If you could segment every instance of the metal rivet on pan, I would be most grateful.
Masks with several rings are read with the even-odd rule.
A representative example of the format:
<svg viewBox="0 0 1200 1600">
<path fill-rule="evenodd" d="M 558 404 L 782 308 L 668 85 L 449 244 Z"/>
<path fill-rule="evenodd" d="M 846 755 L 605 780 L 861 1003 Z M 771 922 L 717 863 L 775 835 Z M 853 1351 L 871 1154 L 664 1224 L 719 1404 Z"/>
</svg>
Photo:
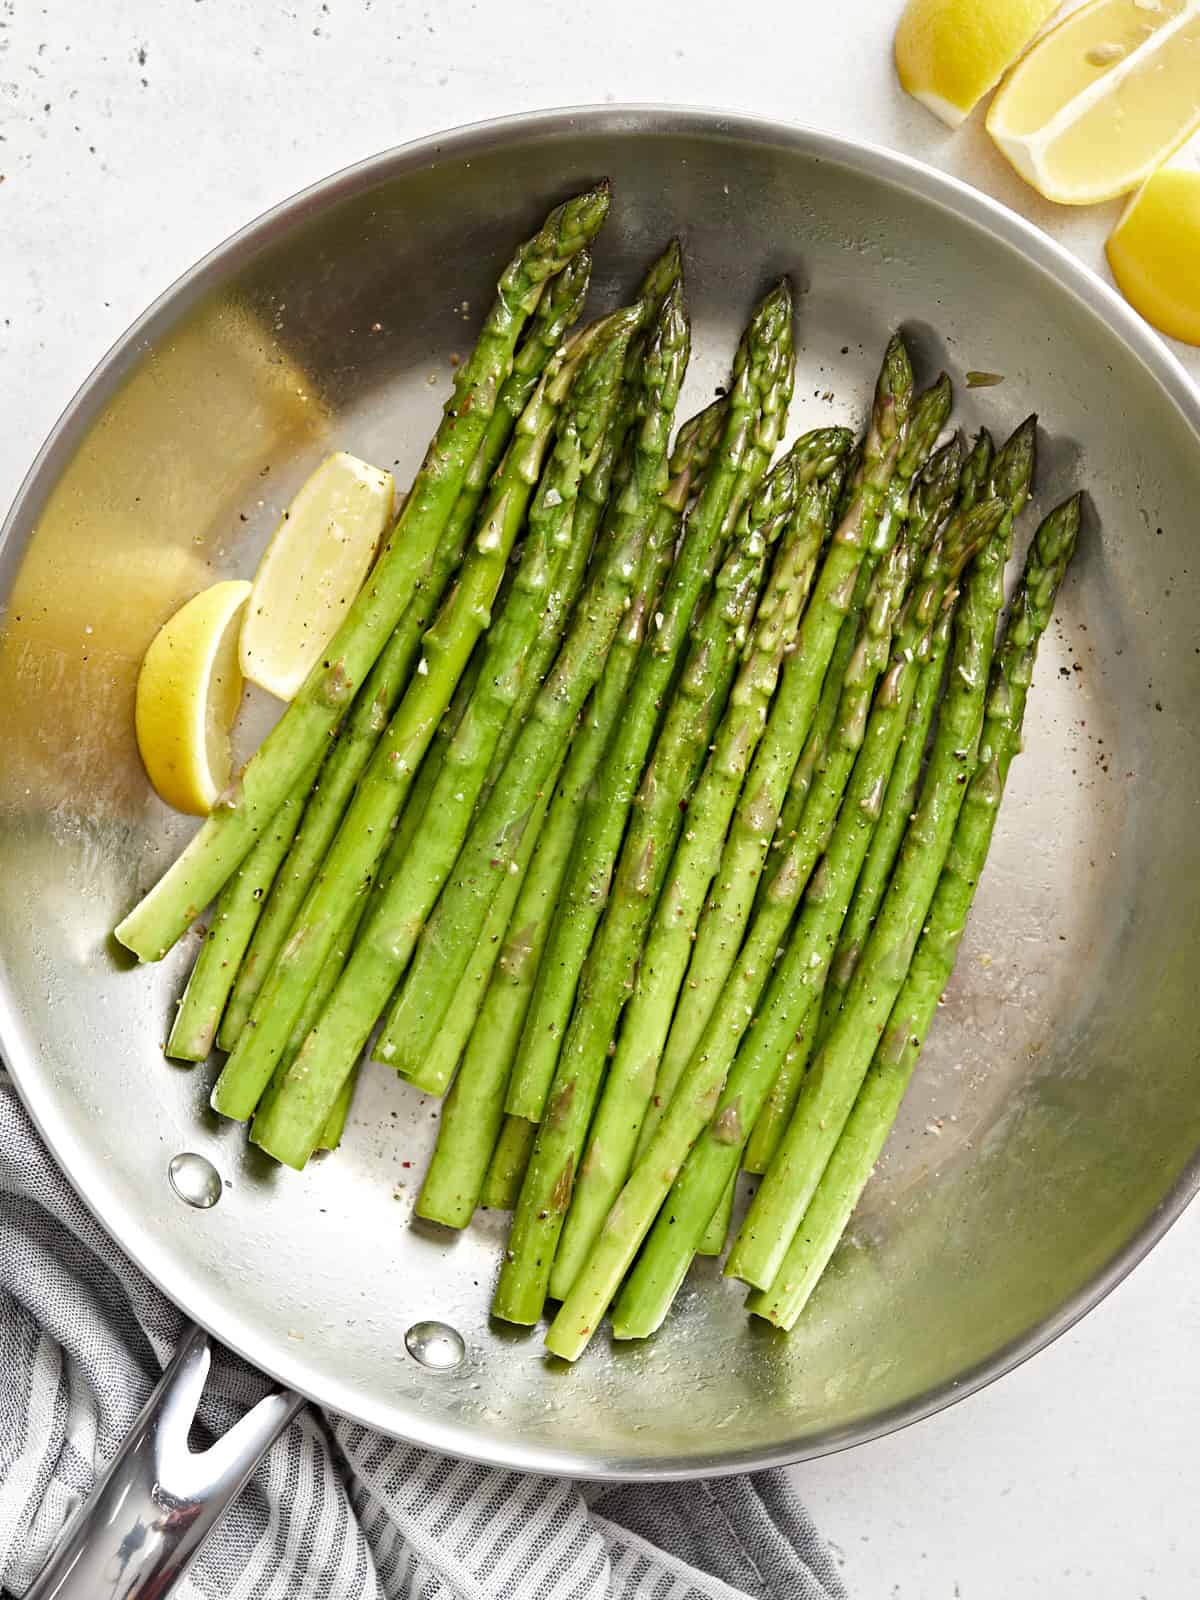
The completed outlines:
<svg viewBox="0 0 1200 1600">
<path fill-rule="evenodd" d="M 185 1152 L 173 1156 L 167 1168 L 171 1185 L 177 1195 L 188 1204 L 197 1208 L 206 1209 L 216 1204 L 222 1195 L 223 1185 L 219 1173 L 210 1161 L 197 1153 Z"/>
<path fill-rule="evenodd" d="M 465 1357 L 465 1343 L 458 1331 L 445 1323 L 434 1320 L 423 1320 L 412 1325 L 405 1333 L 405 1344 L 410 1355 L 421 1365 L 435 1370 L 449 1370 L 459 1365 Z"/>
</svg>

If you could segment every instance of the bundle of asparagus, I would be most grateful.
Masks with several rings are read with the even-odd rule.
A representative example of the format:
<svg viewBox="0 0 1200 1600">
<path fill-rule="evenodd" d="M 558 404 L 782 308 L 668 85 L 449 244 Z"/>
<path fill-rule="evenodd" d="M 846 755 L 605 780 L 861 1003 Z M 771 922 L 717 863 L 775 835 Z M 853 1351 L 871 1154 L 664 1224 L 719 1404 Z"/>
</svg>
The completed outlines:
<svg viewBox="0 0 1200 1600">
<path fill-rule="evenodd" d="M 988 434 L 940 443 L 952 406 L 946 377 L 918 396 L 903 340 L 889 341 L 862 443 L 838 426 L 814 429 L 771 464 L 785 429 L 793 376 L 791 291 L 778 283 L 757 306 L 738 347 L 727 392 L 671 435 L 690 347 L 678 246 L 653 263 L 631 305 L 575 331 L 609 194 L 605 185 L 564 203 L 516 253 L 386 546 L 342 626 L 291 706 L 183 854 L 116 932 L 142 960 L 159 960 L 213 895 L 217 901 L 167 1046 L 187 1061 L 227 1050 L 212 1102 L 278 1160 L 297 1168 L 340 1139 L 364 1047 L 383 1018 L 372 1054 L 445 1103 L 417 1214 L 462 1229 L 480 1204 L 514 1209 L 493 1311 L 518 1324 L 538 1321 L 548 1295 L 563 1302 L 546 1338 L 551 1352 L 575 1360 L 609 1309 L 617 1338 L 645 1337 L 661 1324 L 695 1254 L 723 1249 L 738 1168 L 763 1175 L 724 1268 L 751 1285 L 750 1311 L 791 1328 L 840 1238 L 899 1107 L 957 950 L 1020 732 L 1034 659 L 1078 535 L 1078 496 L 1044 519 L 996 645 L 1013 530 L 1034 476 L 1033 418 L 996 451 Z"/>
</svg>

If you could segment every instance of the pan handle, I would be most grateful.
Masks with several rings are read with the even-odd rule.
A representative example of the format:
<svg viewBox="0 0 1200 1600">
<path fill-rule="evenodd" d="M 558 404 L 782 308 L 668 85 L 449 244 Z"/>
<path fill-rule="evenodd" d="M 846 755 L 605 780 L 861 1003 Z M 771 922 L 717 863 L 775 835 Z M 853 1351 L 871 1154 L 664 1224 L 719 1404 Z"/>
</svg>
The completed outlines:
<svg viewBox="0 0 1200 1600">
<path fill-rule="evenodd" d="M 271 1443 L 304 1405 L 303 1397 L 285 1390 L 265 1397 L 205 1452 L 190 1452 L 187 1439 L 211 1365 L 207 1334 L 195 1327 L 187 1333 L 119 1453 L 71 1521 L 38 1578 L 26 1593 L 26 1600 L 164 1600 Z"/>
</svg>

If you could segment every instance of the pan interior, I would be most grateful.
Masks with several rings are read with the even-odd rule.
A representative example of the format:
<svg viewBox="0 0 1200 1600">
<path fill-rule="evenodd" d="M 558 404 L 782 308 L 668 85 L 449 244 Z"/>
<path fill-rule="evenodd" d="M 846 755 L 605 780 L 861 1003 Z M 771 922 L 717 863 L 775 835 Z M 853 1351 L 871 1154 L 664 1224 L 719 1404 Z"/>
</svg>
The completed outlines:
<svg viewBox="0 0 1200 1600">
<path fill-rule="evenodd" d="M 700 117 L 609 113 L 533 121 L 383 159 L 253 230 L 172 295 L 86 396 L 15 514 L 0 573 L 8 601 L 0 630 L 0 953 L 5 1044 L 20 1085 L 60 1158 L 111 1231 L 190 1312 L 255 1361 L 342 1412 L 454 1453 L 594 1475 L 684 1472 L 794 1457 L 851 1441 L 952 1396 L 1070 1319 L 1178 1201 L 1200 1142 L 1192 970 L 1197 942 L 1200 564 L 1192 547 L 1200 478 L 1198 437 L 1148 362 L 1074 283 L 1028 255 L 937 181 L 805 134 L 771 134 Z M 287 497 L 328 449 L 350 449 L 409 480 L 507 249 L 554 199 L 605 172 L 614 180 L 614 211 L 598 245 L 594 307 L 615 305 L 673 231 L 684 241 L 695 350 L 681 416 L 713 395 L 754 297 L 783 270 L 800 289 L 794 431 L 834 419 L 859 426 L 887 332 L 903 325 L 925 378 L 949 370 L 961 421 L 1003 434 L 1034 409 L 1044 430 L 1035 515 L 1080 484 L 1091 496 L 1085 538 L 1041 655 L 1025 738 L 969 933 L 913 1092 L 849 1237 L 796 1333 L 787 1339 L 745 1319 L 741 1291 L 702 1263 L 658 1340 L 616 1349 L 603 1337 L 572 1371 L 545 1362 L 539 1338 L 488 1324 L 487 1305 L 505 1219 L 487 1216 L 459 1238 L 409 1221 L 435 1125 L 435 1105 L 379 1067 L 366 1073 L 343 1150 L 299 1175 L 276 1169 L 206 1110 L 212 1071 L 166 1063 L 161 1046 L 195 946 L 190 937 L 160 965 L 131 970 L 108 939 L 109 929 L 191 832 L 149 794 L 132 739 L 132 684 L 146 642 L 177 603 L 216 577 L 248 575 Z M 405 1353 L 404 1329 L 426 1317 L 451 1322 L 466 1338 L 468 1359 L 452 1373 L 424 1370 Z M 194 1211 L 172 1197 L 166 1166 L 183 1149 L 208 1155 L 227 1181 L 218 1206 Z M 1004 374 L 1002 385 L 971 391 L 969 369 Z"/>
</svg>

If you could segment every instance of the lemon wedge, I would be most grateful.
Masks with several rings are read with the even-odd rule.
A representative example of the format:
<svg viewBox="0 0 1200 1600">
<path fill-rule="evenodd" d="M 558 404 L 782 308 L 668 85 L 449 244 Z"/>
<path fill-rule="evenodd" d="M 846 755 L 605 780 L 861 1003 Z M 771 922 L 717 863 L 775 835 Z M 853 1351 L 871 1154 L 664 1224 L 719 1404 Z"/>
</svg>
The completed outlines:
<svg viewBox="0 0 1200 1600">
<path fill-rule="evenodd" d="M 219 582 L 191 598 L 164 623 L 146 651 L 136 684 L 135 723 L 138 746 L 148 777 L 161 798 L 176 809 L 195 815 L 207 815 L 230 780 L 230 731 L 242 696 L 243 678 L 238 663 L 238 636 L 251 584 L 237 580 Z"/>
<path fill-rule="evenodd" d="M 1165 166 L 1151 175 L 1128 203 L 1106 245 L 1110 267 L 1119 288 L 1136 310 L 1162 332 L 1200 347 L 1200 141 L 1195 141 Z"/>
<path fill-rule="evenodd" d="M 244 677 L 284 700 L 291 700 L 338 627 L 359 590 L 393 515 L 394 488 L 392 475 L 342 451 L 329 456 L 306 480 L 278 525 L 257 570 L 241 634 L 240 657 Z"/>
<path fill-rule="evenodd" d="M 987 117 L 988 132 L 1019 173 L 1045 197 L 1060 203 L 1081 205 L 1108 200 L 1137 186 L 1200 126 L 1200 0 L 1092 0 L 1046 35 L 1015 68 L 994 99 Z"/>
<path fill-rule="evenodd" d="M 894 57 L 899 79 L 905 90 L 951 127 L 958 126 L 978 102 L 995 85 L 1058 7 L 1061 0 L 909 0 L 894 37 Z"/>
</svg>

